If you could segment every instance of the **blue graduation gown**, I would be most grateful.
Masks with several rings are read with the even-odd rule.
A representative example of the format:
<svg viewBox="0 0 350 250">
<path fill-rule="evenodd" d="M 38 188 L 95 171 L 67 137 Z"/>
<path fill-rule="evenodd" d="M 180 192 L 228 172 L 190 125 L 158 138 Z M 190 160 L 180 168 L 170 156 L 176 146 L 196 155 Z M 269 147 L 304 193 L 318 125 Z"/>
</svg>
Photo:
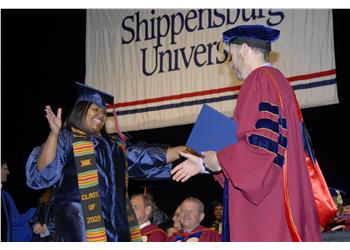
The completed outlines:
<svg viewBox="0 0 350 250">
<path fill-rule="evenodd" d="M 102 214 L 104 219 L 108 241 L 130 241 L 130 237 L 125 206 L 126 193 L 125 176 L 127 170 L 130 178 L 140 178 L 144 179 L 161 178 L 170 178 L 170 174 L 171 164 L 166 165 L 166 153 L 168 146 L 150 145 L 149 147 L 145 144 L 127 145 L 128 169 L 126 169 L 125 162 L 125 156 L 117 141 L 119 139 L 113 139 L 107 135 L 100 136 L 96 135 L 91 135 L 91 140 L 94 146 L 99 182 L 99 188 L 102 207 Z M 55 190 L 54 194 L 55 212 L 57 232 L 61 236 L 64 241 L 85 241 L 85 229 L 80 199 L 80 194 L 77 182 L 77 175 L 72 147 L 72 140 L 73 136 L 72 132 L 66 129 L 62 129 L 59 134 L 56 157 L 51 163 L 39 172 L 37 168 L 37 163 L 42 147 L 38 147 L 34 148 L 29 157 L 26 165 L 27 185 L 34 189 L 40 189 L 54 186 Z"/>
</svg>

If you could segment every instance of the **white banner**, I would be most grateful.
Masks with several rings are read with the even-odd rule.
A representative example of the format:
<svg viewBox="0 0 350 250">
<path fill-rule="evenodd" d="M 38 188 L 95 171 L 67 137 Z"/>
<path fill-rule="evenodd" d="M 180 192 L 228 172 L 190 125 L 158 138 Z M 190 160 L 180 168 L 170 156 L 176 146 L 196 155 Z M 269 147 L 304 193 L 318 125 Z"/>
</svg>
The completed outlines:
<svg viewBox="0 0 350 250">
<path fill-rule="evenodd" d="M 338 103 L 334 52 L 332 10 L 320 9 L 314 10 L 290 9 L 286 10 L 270 9 L 123 9 L 94 10 L 89 9 L 87 13 L 86 54 L 86 83 L 114 95 L 119 124 L 123 131 L 137 130 L 186 124 L 194 122 L 204 102 L 232 117 L 241 82 L 236 79 L 230 67 L 228 49 L 221 44 L 222 32 L 237 25 L 246 24 L 262 24 L 281 30 L 280 40 L 272 44 L 271 63 L 286 75 L 296 92 L 299 103 L 302 108 L 326 105 Z"/>
</svg>

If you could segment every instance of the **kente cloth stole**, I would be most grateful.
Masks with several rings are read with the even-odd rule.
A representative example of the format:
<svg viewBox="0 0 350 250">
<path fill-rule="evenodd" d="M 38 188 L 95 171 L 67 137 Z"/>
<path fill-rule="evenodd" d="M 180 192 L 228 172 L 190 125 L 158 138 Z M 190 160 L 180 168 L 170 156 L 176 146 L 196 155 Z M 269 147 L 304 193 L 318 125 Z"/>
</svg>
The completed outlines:
<svg viewBox="0 0 350 250">
<path fill-rule="evenodd" d="M 73 129 L 73 140 L 72 144 L 77 172 L 78 185 L 80 193 L 80 198 L 84 220 L 86 241 L 91 242 L 107 242 L 106 231 L 103 217 L 98 181 L 98 174 L 93 144 L 84 132 L 77 129 Z"/>
<path fill-rule="evenodd" d="M 128 190 L 128 173 L 129 172 L 125 171 L 125 177 L 126 193 L 125 202 L 127 217 L 129 227 L 131 242 L 142 242 L 141 230 L 137 221 L 136 216 L 132 207 L 131 202 L 129 198 L 127 190 Z M 127 170 L 128 165 L 127 154 L 125 143 L 121 141 L 117 141 L 118 146 L 121 148 L 125 157 L 125 169 Z"/>
</svg>

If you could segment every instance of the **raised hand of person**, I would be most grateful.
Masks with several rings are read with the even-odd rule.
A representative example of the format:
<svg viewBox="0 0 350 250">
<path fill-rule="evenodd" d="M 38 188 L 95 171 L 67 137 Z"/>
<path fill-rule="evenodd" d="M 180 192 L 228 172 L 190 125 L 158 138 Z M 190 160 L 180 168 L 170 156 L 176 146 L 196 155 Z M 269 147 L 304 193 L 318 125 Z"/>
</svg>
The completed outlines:
<svg viewBox="0 0 350 250">
<path fill-rule="evenodd" d="M 61 115 L 62 113 L 62 109 L 60 108 L 58 109 L 57 114 L 54 114 L 50 106 L 46 106 L 45 108 L 46 116 L 47 119 L 51 130 L 42 150 L 39 156 L 37 167 L 40 172 L 43 169 L 51 162 L 55 159 L 57 146 L 58 135 L 62 125 Z"/>
<path fill-rule="evenodd" d="M 61 118 L 62 110 L 63 109 L 59 108 L 56 115 L 52 110 L 50 106 L 46 106 L 45 108 L 46 116 L 47 119 L 51 130 L 53 132 L 56 134 L 58 134 L 62 126 L 62 122 Z"/>
</svg>

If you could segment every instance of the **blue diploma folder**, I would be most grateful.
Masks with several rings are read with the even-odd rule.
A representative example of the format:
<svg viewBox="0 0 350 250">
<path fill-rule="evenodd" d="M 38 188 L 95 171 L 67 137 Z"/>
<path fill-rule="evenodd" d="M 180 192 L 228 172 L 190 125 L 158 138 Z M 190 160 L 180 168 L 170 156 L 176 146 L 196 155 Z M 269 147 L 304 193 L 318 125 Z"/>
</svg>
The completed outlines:
<svg viewBox="0 0 350 250">
<path fill-rule="evenodd" d="M 236 143 L 236 130 L 237 126 L 236 122 L 218 111 L 209 106 L 204 104 L 196 121 L 189 137 L 186 144 L 189 147 L 194 151 L 199 154 L 204 151 L 212 150 L 214 151 L 218 151 L 231 144 Z"/>
</svg>

